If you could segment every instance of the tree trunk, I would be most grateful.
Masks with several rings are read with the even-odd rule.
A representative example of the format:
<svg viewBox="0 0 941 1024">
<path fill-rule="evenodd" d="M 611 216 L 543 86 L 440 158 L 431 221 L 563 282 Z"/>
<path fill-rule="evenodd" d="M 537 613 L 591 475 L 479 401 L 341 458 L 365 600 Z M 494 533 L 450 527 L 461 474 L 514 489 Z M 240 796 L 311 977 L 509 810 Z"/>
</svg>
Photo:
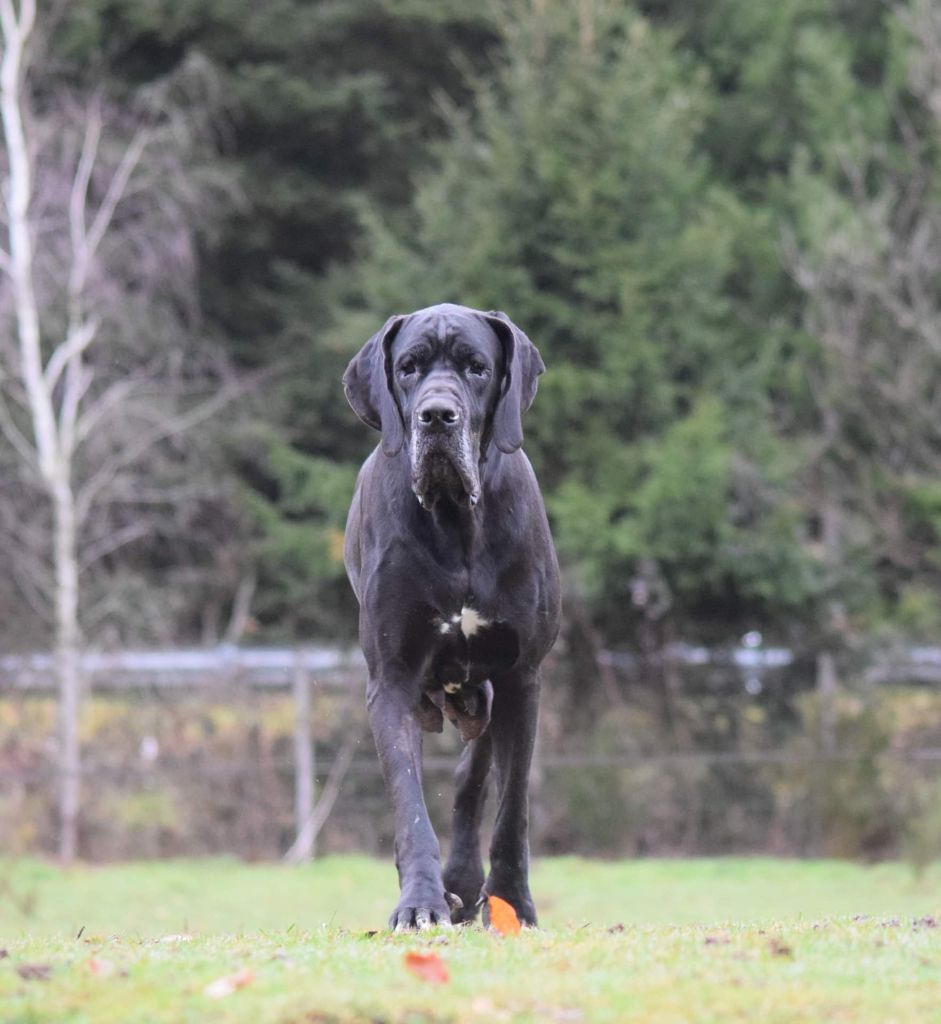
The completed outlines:
<svg viewBox="0 0 941 1024">
<path fill-rule="evenodd" d="M 62 862 L 68 864 L 75 860 L 77 850 L 81 760 L 79 738 L 79 721 L 82 683 L 80 666 L 81 642 L 78 618 L 79 576 L 74 495 L 69 481 L 61 473 L 52 488 L 54 518 L 55 618 L 55 661 L 59 695 L 59 806 L 60 822 L 59 855 Z"/>
</svg>

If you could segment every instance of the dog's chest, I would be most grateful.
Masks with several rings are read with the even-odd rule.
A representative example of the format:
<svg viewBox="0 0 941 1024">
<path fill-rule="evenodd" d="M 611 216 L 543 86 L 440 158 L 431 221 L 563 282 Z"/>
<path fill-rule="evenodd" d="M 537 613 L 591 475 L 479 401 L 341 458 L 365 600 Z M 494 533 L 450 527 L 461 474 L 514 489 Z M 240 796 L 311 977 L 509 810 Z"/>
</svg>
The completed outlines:
<svg viewBox="0 0 941 1024">
<path fill-rule="evenodd" d="M 512 666 L 519 654 L 519 639 L 515 628 L 505 621 L 488 616 L 466 601 L 459 610 L 434 616 L 429 624 L 430 649 L 423 680 L 423 692 L 416 710 L 422 729 L 435 732 L 441 731 L 444 715 L 456 725 L 465 741 L 475 738 L 488 726 L 493 696 L 492 676 Z"/>
<path fill-rule="evenodd" d="M 462 685 L 478 682 L 493 673 L 511 667 L 519 652 L 519 639 L 516 629 L 509 623 L 490 615 L 466 601 L 459 609 L 434 616 L 430 625 L 432 652 L 426 676 L 427 685 L 444 687 L 446 692 L 456 692 Z"/>
</svg>

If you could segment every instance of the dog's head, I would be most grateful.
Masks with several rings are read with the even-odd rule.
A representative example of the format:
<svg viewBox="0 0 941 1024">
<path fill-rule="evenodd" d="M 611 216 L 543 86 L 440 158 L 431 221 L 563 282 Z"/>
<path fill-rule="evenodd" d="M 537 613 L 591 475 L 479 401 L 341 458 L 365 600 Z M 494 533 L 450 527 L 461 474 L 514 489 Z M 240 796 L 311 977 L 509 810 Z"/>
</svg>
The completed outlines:
<svg viewBox="0 0 941 1024">
<path fill-rule="evenodd" d="M 411 314 L 391 317 L 352 360 L 343 378 L 347 398 L 356 414 L 367 424 L 382 431 L 382 451 L 393 457 L 407 444 L 414 492 L 423 506 L 430 509 L 442 494 L 475 505 L 480 497 L 479 464 L 490 443 L 506 454 L 519 449 L 523 440 L 521 416 L 534 400 L 538 376 L 546 369 L 536 347 L 503 312 L 484 312 L 444 303 Z"/>
</svg>

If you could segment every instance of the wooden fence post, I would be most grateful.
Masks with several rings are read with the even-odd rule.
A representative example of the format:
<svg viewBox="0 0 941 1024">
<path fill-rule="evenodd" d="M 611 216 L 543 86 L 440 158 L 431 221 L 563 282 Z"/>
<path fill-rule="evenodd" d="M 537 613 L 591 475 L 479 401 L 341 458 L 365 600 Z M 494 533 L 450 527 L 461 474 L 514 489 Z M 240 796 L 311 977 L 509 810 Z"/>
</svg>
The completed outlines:
<svg viewBox="0 0 941 1024">
<path fill-rule="evenodd" d="M 816 686 L 819 704 L 819 740 L 821 752 L 826 756 L 832 756 L 836 750 L 836 737 L 837 717 L 836 700 L 838 684 L 835 655 L 830 651 L 823 651 L 817 654 L 816 677 Z"/>
<path fill-rule="evenodd" d="M 315 802 L 315 750 L 311 730 L 310 699 L 310 681 L 299 651 L 296 657 L 293 679 L 293 691 L 295 718 L 294 729 L 295 809 L 296 841 L 294 849 L 296 861 L 310 861 L 316 854 L 316 833 L 305 827 L 313 817 Z"/>
</svg>

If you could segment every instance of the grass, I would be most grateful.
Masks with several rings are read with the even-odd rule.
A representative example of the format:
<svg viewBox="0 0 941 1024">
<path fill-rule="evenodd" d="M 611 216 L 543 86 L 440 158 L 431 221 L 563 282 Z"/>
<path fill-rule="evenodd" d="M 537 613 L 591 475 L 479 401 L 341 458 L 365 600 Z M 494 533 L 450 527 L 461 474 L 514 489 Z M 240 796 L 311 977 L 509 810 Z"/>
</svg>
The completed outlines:
<svg viewBox="0 0 941 1024">
<path fill-rule="evenodd" d="M 387 864 L 350 856 L 324 859 L 309 867 L 249 866 L 230 861 L 171 862 L 62 870 L 34 861 L 0 864 L 0 1012 L 1 1024 L 148 1024 L 207 1021 L 255 1024 L 332 1024 L 342 1022 L 640 1021 L 671 1022 L 941 1022 L 941 870 L 935 868 L 917 881 L 905 866 L 745 859 L 601 863 L 559 858 L 537 864 L 533 887 L 543 927 L 504 939 L 475 928 L 395 937 L 379 931 L 394 901 L 394 870 Z M 423 981 L 404 968 L 406 951 L 430 949 L 445 961 L 451 980 L 439 986 Z M 208 984 L 241 971 L 245 986 L 217 1000 L 205 994 Z"/>
</svg>

